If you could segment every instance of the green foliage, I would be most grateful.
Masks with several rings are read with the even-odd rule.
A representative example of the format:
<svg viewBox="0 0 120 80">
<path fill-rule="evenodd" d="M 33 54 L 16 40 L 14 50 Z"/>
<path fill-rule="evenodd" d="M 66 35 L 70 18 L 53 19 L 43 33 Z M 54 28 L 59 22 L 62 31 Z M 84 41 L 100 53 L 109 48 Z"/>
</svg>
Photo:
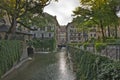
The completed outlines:
<svg viewBox="0 0 120 80">
<path fill-rule="evenodd" d="M 71 43 L 67 45 L 70 45 L 68 46 L 79 47 L 83 45 L 83 43 Z"/>
<path fill-rule="evenodd" d="M 91 44 L 87 42 L 83 44 L 84 49 L 88 49 L 86 48 Z"/>
<path fill-rule="evenodd" d="M 98 52 L 102 52 L 100 51 L 106 48 L 105 47 L 108 45 L 105 43 L 97 43 L 96 42 L 95 47 Z"/>
<path fill-rule="evenodd" d="M 95 43 L 96 41 L 97 40 L 93 37 L 88 41 L 91 43 Z"/>
<path fill-rule="evenodd" d="M 21 26 L 26 27 L 31 29 L 31 26 L 38 26 L 45 25 L 46 20 L 43 19 L 41 20 L 40 16 L 44 15 L 43 14 L 43 11 L 44 7 L 50 4 L 51 0 L 0 0 L 0 17 L 4 18 L 3 16 L 7 17 L 10 24 L 10 27 L 8 31 L 10 33 L 14 33 L 16 28 L 17 23 Z M 53 0 L 56 1 L 58 0 Z M 43 20 L 43 22 L 41 21 Z M 51 19 L 50 21 L 52 21 Z"/>
<path fill-rule="evenodd" d="M 73 64 L 73 68 L 76 73 L 76 74 L 77 79 L 75 80 L 119 80 L 120 76 L 120 64 L 119 62 L 115 62 L 105 57 L 89 53 L 74 47 L 68 46 L 68 51 L 70 52 Z"/>
<path fill-rule="evenodd" d="M 21 18 L 20 18 L 19 22 L 21 22 L 26 25 L 30 27 L 33 25 L 37 26 L 38 27 L 43 27 L 51 25 L 55 25 L 56 24 L 55 21 L 56 21 L 55 17 L 46 13 L 44 13 L 41 15 L 37 15 L 33 17 L 31 17 L 32 15 L 30 13 L 25 16 Z"/>
<path fill-rule="evenodd" d="M 116 39 L 107 39 L 106 42 L 109 43 L 115 43 L 116 41 Z"/>
<path fill-rule="evenodd" d="M 83 45 L 83 43 L 78 43 L 77 46 L 79 47 Z"/>
<path fill-rule="evenodd" d="M 41 39 L 35 39 L 27 43 L 30 45 L 33 45 L 35 49 L 43 49 L 47 50 L 49 48 L 50 51 L 53 51 L 55 48 L 55 39 L 51 38 L 53 39 L 45 39 L 39 40 Z"/>
<path fill-rule="evenodd" d="M 120 39 L 106 39 L 106 43 L 113 44 L 120 44 Z"/>
<path fill-rule="evenodd" d="M 4 40 L 0 41 L 0 77 L 2 75 L 11 68 L 12 68 L 13 65 L 20 60 L 20 58 L 22 51 L 21 43 L 22 42 L 18 41 L 13 40 L 15 41 L 6 41 L 8 40 L 4 41 L 6 40 L 2 41 Z"/>
<path fill-rule="evenodd" d="M 105 80 L 119 80 L 120 78 L 120 64 L 117 64 L 120 62 L 116 62 L 114 63 L 104 64 L 99 67 L 101 67 L 101 71 L 97 72 L 100 74 L 98 76 L 99 80 L 102 80 L 100 79 Z"/>
<path fill-rule="evenodd" d="M 119 6 L 120 1 L 116 0 L 80 0 L 80 4 L 81 4 L 80 6 L 76 8 L 77 9 L 73 11 L 75 16 L 77 16 L 75 20 L 73 22 L 77 25 L 81 25 L 77 27 L 81 27 L 82 24 L 83 28 L 87 26 L 95 26 L 100 27 L 102 31 L 102 37 L 104 42 L 105 35 L 104 30 L 106 26 L 114 26 L 119 25 L 119 19 L 116 14 L 117 10 L 116 12 L 116 8 L 120 7 Z"/>
</svg>

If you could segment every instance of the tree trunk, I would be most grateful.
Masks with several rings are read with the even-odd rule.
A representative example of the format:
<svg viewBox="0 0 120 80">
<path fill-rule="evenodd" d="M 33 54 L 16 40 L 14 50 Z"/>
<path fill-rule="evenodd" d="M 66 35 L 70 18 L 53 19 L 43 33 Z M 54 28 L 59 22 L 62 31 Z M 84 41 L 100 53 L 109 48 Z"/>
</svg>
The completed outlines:
<svg viewBox="0 0 120 80">
<path fill-rule="evenodd" d="M 110 37 L 110 26 L 108 26 L 108 37 Z"/>
<path fill-rule="evenodd" d="M 13 34 L 15 34 L 16 31 L 16 26 L 17 26 L 17 20 L 16 20 L 19 13 L 18 12 L 20 12 L 18 11 L 19 5 L 18 4 L 19 4 L 19 0 L 16 0 L 16 3 L 15 3 L 15 10 L 14 10 L 14 13 L 11 15 L 11 20 L 10 23 L 11 23 L 11 25 L 8 31 L 6 34 L 7 37 L 6 37 L 6 39 L 11 39 Z M 8 14 L 9 15 L 9 14 Z M 10 19 L 9 20 L 10 20 Z"/>
<path fill-rule="evenodd" d="M 103 27 L 102 20 L 100 20 L 100 25 L 102 33 L 102 38 L 104 42 L 105 40 L 104 29 Z"/>
<path fill-rule="evenodd" d="M 16 30 L 16 24 L 17 26 L 16 17 L 14 17 L 13 16 L 11 25 L 7 33 L 6 34 L 5 40 L 6 39 L 11 39 L 13 34 L 15 34 Z"/>
<path fill-rule="evenodd" d="M 115 37 L 117 40 L 117 26 L 115 24 Z"/>
</svg>

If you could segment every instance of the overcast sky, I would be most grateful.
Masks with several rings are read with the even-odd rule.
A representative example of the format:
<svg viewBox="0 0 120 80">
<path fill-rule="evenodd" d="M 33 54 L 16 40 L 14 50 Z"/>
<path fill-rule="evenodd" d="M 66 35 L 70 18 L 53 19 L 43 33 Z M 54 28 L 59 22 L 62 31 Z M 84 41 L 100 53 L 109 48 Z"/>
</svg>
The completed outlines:
<svg viewBox="0 0 120 80">
<path fill-rule="evenodd" d="M 58 0 L 58 2 L 51 2 L 51 4 L 45 7 L 44 12 L 46 12 L 54 16 L 56 15 L 57 17 L 57 19 L 60 25 L 67 25 L 67 23 L 72 21 L 72 15 L 71 17 L 72 13 L 72 12 L 78 5 L 79 7 L 79 0 Z"/>
</svg>

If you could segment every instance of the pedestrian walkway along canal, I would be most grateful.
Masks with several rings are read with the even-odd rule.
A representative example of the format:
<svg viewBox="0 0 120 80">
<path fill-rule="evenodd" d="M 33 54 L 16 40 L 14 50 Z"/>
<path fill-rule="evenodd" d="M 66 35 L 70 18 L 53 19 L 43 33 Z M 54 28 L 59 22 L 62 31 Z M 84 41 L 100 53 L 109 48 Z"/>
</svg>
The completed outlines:
<svg viewBox="0 0 120 80">
<path fill-rule="evenodd" d="M 3 79 L 4 80 L 74 80 L 75 78 L 75 77 L 70 68 L 69 65 L 66 55 L 66 51 L 62 49 L 62 50 L 56 53 L 40 54 L 35 54 L 33 58 L 34 59 L 25 63 L 19 68 L 16 70 L 15 70 L 10 74 Z"/>
</svg>

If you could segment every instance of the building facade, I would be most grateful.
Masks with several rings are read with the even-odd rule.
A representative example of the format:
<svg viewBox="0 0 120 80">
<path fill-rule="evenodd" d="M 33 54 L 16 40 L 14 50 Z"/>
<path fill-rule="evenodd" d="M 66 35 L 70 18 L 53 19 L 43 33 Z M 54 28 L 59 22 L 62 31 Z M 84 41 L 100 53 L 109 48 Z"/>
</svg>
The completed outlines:
<svg viewBox="0 0 120 80">
<path fill-rule="evenodd" d="M 44 39 L 48 39 L 56 37 L 55 36 L 55 26 L 53 25 L 51 26 L 50 24 L 49 26 L 38 28 L 38 30 L 33 32 L 34 34 L 34 38 Z"/>
<path fill-rule="evenodd" d="M 58 34 L 57 39 L 57 45 L 65 45 L 66 43 L 66 26 L 61 26 L 57 28 L 57 36 Z"/>
<path fill-rule="evenodd" d="M 89 40 L 93 38 L 96 39 L 100 39 L 102 37 L 102 33 L 101 33 L 100 29 L 99 29 L 96 27 L 91 27 L 88 32 L 88 36 Z"/>
<path fill-rule="evenodd" d="M 88 40 L 88 34 L 85 32 L 79 31 L 79 27 L 78 29 L 73 23 L 68 23 L 68 25 L 66 27 L 67 33 L 66 31 L 67 36 L 66 34 L 67 39 L 66 37 L 67 43 L 78 43 Z"/>
</svg>

